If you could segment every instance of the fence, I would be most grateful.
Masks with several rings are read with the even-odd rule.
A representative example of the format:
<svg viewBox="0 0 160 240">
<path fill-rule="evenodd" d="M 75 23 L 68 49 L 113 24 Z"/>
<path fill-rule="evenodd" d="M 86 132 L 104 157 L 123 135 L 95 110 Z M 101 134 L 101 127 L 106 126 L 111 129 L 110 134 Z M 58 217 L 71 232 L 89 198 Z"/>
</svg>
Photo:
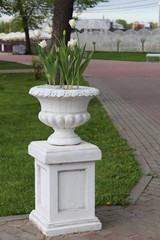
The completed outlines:
<svg viewBox="0 0 160 240">
<path fill-rule="evenodd" d="M 134 52 L 138 51 L 155 52 L 160 52 L 160 29 L 155 29 L 151 31 L 146 29 L 142 29 L 138 31 L 134 30 L 128 30 L 124 32 L 120 30 L 117 30 L 113 32 L 109 31 L 110 30 L 90 31 L 84 30 L 84 32 L 79 34 L 80 42 L 81 45 L 84 45 L 86 42 L 86 50 L 91 50 L 95 47 L 97 51 L 121 51 Z M 76 37 L 75 33 L 72 33 L 72 34 L 71 38 Z"/>
</svg>

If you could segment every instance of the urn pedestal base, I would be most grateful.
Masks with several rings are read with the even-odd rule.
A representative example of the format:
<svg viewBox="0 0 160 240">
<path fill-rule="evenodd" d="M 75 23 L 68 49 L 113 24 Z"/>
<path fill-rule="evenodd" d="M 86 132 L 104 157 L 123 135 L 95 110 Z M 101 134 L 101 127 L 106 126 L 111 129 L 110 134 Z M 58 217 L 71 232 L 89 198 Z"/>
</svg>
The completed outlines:
<svg viewBox="0 0 160 240">
<path fill-rule="evenodd" d="M 47 236 L 54 236 L 63 235 L 71 233 L 99 230 L 101 229 L 101 223 L 95 216 L 95 161 L 101 159 L 101 152 L 98 147 L 89 143 L 83 142 L 81 144 L 72 146 L 53 146 L 48 144 L 47 141 L 39 141 L 33 142 L 29 145 L 29 154 L 35 158 L 35 210 L 32 211 L 29 217 L 32 222 Z"/>
<path fill-rule="evenodd" d="M 35 224 L 42 232 L 44 235 L 52 237 L 53 236 L 57 236 L 64 235 L 72 233 L 76 233 L 83 232 L 92 231 L 101 230 L 101 224 L 98 218 L 89 219 L 85 220 L 79 220 L 70 222 L 56 223 L 57 224 L 48 223 L 44 218 L 39 215 L 39 213 L 34 210 L 33 210 L 29 216 L 29 220 Z"/>
<path fill-rule="evenodd" d="M 76 134 L 75 135 L 74 129 L 58 129 L 57 131 L 57 128 L 53 134 L 49 136 L 47 140 L 49 144 L 54 145 L 60 146 L 71 145 L 76 145 L 81 143 L 82 141 L 80 137 Z"/>
</svg>

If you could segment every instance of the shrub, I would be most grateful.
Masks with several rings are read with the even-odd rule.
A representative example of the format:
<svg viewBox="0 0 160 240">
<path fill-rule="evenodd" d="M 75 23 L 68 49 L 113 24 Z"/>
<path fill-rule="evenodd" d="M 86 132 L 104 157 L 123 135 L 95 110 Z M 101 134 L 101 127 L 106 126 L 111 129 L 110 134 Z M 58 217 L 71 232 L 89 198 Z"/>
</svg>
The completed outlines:
<svg viewBox="0 0 160 240">
<path fill-rule="evenodd" d="M 35 79 L 37 80 L 41 79 L 42 74 L 44 69 L 42 63 L 41 64 L 40 60 L 36 59 L 32 59 L 32 64 L 34 71 L 35 75 Z"/>
</svg>

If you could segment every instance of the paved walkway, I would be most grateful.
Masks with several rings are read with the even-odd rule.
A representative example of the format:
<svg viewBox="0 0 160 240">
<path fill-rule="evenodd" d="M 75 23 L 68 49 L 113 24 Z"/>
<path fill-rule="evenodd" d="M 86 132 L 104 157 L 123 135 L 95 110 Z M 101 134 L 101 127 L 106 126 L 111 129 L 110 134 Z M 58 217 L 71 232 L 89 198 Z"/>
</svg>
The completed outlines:
<svg viewBox="0 0 160 240">
<path fill-rule="evenodd" d="M 105 61 L 93 61 L 86 72 L 87 78 L 90 84 L 99 88 L 101 92 L 100 99 L 116 127 L 122 136 L 127 140 L 129 145 L 135 150 L 135 154 L 142 168 L 143 176 L 139 182 L 132 191 L 130 197 L 136 203 L 124 208 L 117 206 L 107 206 L 96 208 L 96 214 L 102 222 L 103 226 L 103 230 L 95 233 L 76 234 L 57 238 L 45 238 L 28 220 L 28 216 L 0 218 L 0 240 L 10 240 L 31 239 L 35 240 L 44 239 L 88 240 L 144 240 L 148 239 L 156 240 L 160 240 L 160 123 L 160 112 L 158 107 L 160 106 L 160 72 L 158 63 L 132 63 Z"/>
<path fill-rule="evenodd" d="M 17 62 L 28 65 L 31 65 L 32 64 L 32 60 L 33 58 L 37 58 L 36 56 L 32 55 L 14 55 L 10 53 L 4 53 L 0 52 L 0 60 L 4 61 Z"/>
</svg>

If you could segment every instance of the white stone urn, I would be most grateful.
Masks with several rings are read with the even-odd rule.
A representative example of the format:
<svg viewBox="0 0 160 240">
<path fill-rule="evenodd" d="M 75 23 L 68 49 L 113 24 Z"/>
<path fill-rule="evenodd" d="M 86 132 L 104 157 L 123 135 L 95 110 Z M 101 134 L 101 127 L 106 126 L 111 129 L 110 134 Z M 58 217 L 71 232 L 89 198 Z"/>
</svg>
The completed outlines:
<svg viewBox="0 0 160 240">
<path fill-rule="evenodd" d="M 29 94 L 35 96 L 39 101 L 41 105 L 41 110 L 38 117 L 39 117 L 40 121 L 54 129 L 54 133 L 48 138 L 48 143 L 52 145 L 75 145 L 81 143 L 81 139 L 74 131 L 75 128 L 85 123 L 90 119 L 90 115 L 87 111 L 88 104 L 92 97 L 99 95 L 99 90 L 95 88 L 83 86 L 79 86 L 77 89 L 77 86 L 73 86 L 72 89 L 63 89 L 58 86 L 46 85 L 42 85 L 40 86 L 36 86 L 30 89 Z"/>
</svg>

